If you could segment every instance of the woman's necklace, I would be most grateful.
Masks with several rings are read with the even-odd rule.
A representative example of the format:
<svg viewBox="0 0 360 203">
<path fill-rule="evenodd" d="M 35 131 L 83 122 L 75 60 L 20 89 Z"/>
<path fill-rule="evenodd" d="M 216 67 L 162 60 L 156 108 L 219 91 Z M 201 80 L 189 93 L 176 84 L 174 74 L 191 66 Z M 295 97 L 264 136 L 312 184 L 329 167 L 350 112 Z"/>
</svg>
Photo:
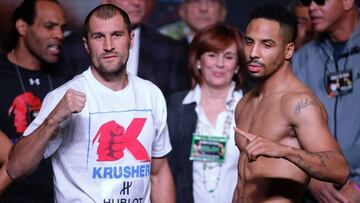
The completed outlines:
<svg viewBox="0 0 360 203">
<path fill-rule="evenodd" d="M 213 193 L 217 188 L 220 182 L 221 172 L 221 170 L 223 163 L 218 162 L 216 163 L 211 163 L 205 161 L 204 160 L 202 170 L 203 168 L 203 178 L 202 182 L 206 190 L 210 193 L 211 193 L 213 198 L 215 198 L 214 194 Z M 233 106 L 235 102 L 234 96 L 234 92 L 233 91 L 231 98 L 231 99 L 227 105 L 227 114 L 224 123 L 223 128 L 222 135 L 227 137 L 228 138 L 229 138 L 231 129 L 232 120 L 234 113 Z M 196 127 L 196 133 L 200 134 L 200 128 L 199 119 L 198 119 Z M 213 170 L 214 170 L 217 169 L 216 175 L 209 175 L 208 173 Z M 215 182 L 212 187 L 210 185 L 209 187 L 209 182 L 213 182 L 214 180 Z M 223 97 L 218 97 L 221 98 L 225 98 Z"/>
</svg>

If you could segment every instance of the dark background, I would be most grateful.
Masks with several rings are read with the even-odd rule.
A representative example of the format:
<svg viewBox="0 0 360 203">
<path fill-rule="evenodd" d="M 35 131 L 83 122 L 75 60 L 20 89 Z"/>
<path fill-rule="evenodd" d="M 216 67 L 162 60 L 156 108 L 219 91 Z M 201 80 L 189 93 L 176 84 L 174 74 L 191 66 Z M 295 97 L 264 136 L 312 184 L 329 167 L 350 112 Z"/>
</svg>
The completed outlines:
<svg viewBox="0 0 360 203">
<path fill-rule="evenodd" d="M 276 3 L 287 6 L 295 0 L 226 0 L 227 10 L 228 8 L 228 14 L 226 18 L 226 22 L 243 30 L 245 29 L 250 11 L 256 7 L 256 6 L 268 3 Z M 59 0 L 65 12 L 69 30 L 77 30 L 81 32 L 82 28 L 82 23 L 89 11 L 99 4 L 100 0 Z M 147 21 L 151 26 L 156 27 L 173 22 L 179 19 L 177 14 L 178 6 L 181 0 L 145 0 L 148 1 L 157 1 L 156 5 Z M 15 7 L 21 3 L 21 0 L 0 0 L 0 47 L 2 47 L 2 43 L 6 40 L 10 22 L 11 14 Z"/>
<path fill-rule="evenodd" d="M 248 20 L 249 12 L 257 6 L 264 4 L 271 3 L 275 3 L 280 4 L 284 6 L 287 6 L 295 0 L 226 0 L 226 2 L 228 13 L 226 18 L 226 22 L 243 30 L 245 29 Z M 178 5 L 181 0 L 158 0 L 156 7 L 151 17 L 150 17 L 149 21 L 154 27 L 158 27 L 165 21 L 169 22 L 178 19 L 177 12 Z"/>
<path fill-rule="evenodd" d="M 286 0 L 226 0 L 228 12 L 226 22 L 243 30 L 247 22 L 247 18 L 251 10 L 258 5 L 269 2 L 276 2 L 285 5 L 292 1 Z M 81 33 L 83 20 L 90 11 L 99 4 L 100 0 L 59 0 L 60 3 L 65 11 L 68 27 L 71 30 L 79 30 Z M 153 11 L 147 21 L 151 26 L 156 27 L 173 22 L 179 19 L 177 14 L 178 6 L 181 0 L 155 0 L 157 2 Z M 0 0 L 0 47 L 6 40 L 9 28 L 12 11 L 23 1 L 20 0 Z"/>
</svg>

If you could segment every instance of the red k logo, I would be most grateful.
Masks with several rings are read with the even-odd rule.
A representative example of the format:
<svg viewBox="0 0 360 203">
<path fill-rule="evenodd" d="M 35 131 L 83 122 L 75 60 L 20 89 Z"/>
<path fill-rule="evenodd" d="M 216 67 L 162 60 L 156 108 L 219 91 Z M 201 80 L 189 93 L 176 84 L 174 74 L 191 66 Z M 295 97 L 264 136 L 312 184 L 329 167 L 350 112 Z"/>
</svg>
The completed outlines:
<svg viewBox="0 0 360 203">
<path fill-rule="evenodd" d="M 146 118 L 134 118 L 131 122 L 126 131 L 125 131 L 124 127 L 118 124 L 113 120 L 106 123 L 101 126 L 95 136 L 93 140 L 93 145 L 98 138 L 99 145 L 97 151 L 98 157 L 97 161 L 113 161 L 121 159 L 124 155 L 124 150 L 127 149 L 137 160 L 145 162 L 150 161 L 150 157 L 144 147 L 137 139 L 137 138 L 142 130 L 146 120 Z"/>
</svg>

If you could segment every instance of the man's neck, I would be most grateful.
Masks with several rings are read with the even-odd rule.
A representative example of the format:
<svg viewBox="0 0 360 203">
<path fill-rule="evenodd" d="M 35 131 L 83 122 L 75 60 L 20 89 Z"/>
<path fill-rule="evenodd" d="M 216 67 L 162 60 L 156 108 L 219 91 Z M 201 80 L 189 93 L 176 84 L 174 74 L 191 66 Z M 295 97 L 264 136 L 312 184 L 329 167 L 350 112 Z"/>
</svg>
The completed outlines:
<svg viewBox="0 0 360 203">
<path fill-rule="evenodd" d="M 92 73 L 96 80 L 106 87 L 114 91 L 119 91 L 123 89 L 127 86 L 128 82 L 128 78 L 127 74 L 125 70 L 120 72 L 119 73 L 109 74 L 102 74 L 97 71 L 96 68 L 92 67 L 91 69 Z"/>
<path fill-rule="evenodd" d="M 353 9 L 347 13 L 340 19 L 330 28 L 329 35 L 331 41 L 335 43 L 338 42 L 344 42 L 350 39 L 351 35 L 356 28 L 359 22 L 359 15 L 357 10 Z"/>
<path fill-rule="evenodd" d="M 9 61 L 25 69 L 31 70 L 38 71 L 40 70 L 42 65 L 41 64 L 40 60 L 39 60 L 26 49 L 25 48 L 21 48 L 21 46 L 17 46 L 10 52 L 7 55 Z"/>
<path fill-rule="evenodd" d="M 291 67 L 289 62 L 285 62 L 277 71 L 263 81 L 259 83 L 257 87 L 257 91 L 256 91 L 259 95 L 261 97 L 269 95 L 276 93 L 280 93 L 286 90 L 288 85 L 287 81 L 292 75 Z"/>
</svg>

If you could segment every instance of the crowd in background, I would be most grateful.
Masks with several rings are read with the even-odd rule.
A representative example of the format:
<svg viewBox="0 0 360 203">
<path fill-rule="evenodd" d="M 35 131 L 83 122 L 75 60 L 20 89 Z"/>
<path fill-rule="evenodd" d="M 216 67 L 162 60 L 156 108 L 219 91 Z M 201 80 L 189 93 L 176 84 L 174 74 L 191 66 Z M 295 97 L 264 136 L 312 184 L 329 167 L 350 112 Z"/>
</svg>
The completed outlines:
<svg viewBox="0 0 360 203">
<path fill-rule="evenodd" d="M 260 95 L 277 72 L 265 72 L 263 77 L 256 76 L 260 69 L 274 64 L 280 67 L 286 66 L 297 77 L 286 86 L 296 93 L 291 87 L 298 80 L 309 88 L 310 100 L 302 100 L 294 109 L 295 114 L 317 102 L 322 113 L 312 115 L 324 122 L 313 128 L 327 129 L 317 131 L 334 136 L 335 144 L 325 136 L 313 137 L 301 136 L 304 123 L 292 118 L 288 118 L 295 133 L 288 139 L 296 139 L 299 144 L 289 144 L 325 161 L 319 175 L 291 158 L 286 158 L 308 174 L 309 179 L 297 180 L 309 188 L 298 189 L 302 202 L 360 202 L 360 156 L 357 150 L 360 146 L 359 104 L 360 96 L 360 69 L 358 65 L 360 50 L 358 1 L 330 0 L 312 0 L 290 1 L 283 6 L 296 17 L 295 40 L 289 40 L 289 46 L 275 54 L 265 50 L 281 46 L 271 39 L 261 41 L 261 48 L 256 48 L 257 36 L 250 25 L 242 30 L 231 25 L 226 21 L 229 9 L 225 0 L 186 0 L 179 2 L 176 11 L 180 20 L 155 28 L 150 21 L 152 12 L 156 9 L 156 1 L 140 0 L 99 0 L 80 28 L 74 27 L 67 11 L 66 2 L 49 0 L 26 0 L 11 3 L 14 8 L 8 21 L 8 35 L 3 35 L 0 57 L 0 77 L 2 101 L 0 107 L 0 202 L 41 202 L 94 201 L 99 194 L 104 201 L 116 193 L 109 190 L 98 192 L 79 173 L 83 163 L 90 168 L 93 179 L 117 176 L 116 166 L 104 165 L 97 167 L 79 147 L 90 148 L 95 145 L 96 162 L 103 163 L 120 159 L 139 168 L 137 174 L 150 173 L 151 181 L 143 177 L 128 182 L 123 180 L 120 197 L 138 201 L 171 202 L 230 202 L 234 199 L 242 203 L 242 179 L 246 170 L 243 163 L 256 161 L 243 158 L 249 149 L 243 148 L 244 143 L 251 143 L 260 136 L 248 137 L 246 132 L 238 131 L 232 127 L 245 125 L 239 122 L 243 118 L 253 121 L 259 119 L 260 111 L 250 111 L 252 116 L 234 117 L 245 113 L 240 107 L 255 108 L 248 103 L 237 105 L 240 101 L 252 101 L 250 95 Z M 256 17 L 252 16 L 251 23 L 264 19 L 280 23 L 281 42 L 288 40 L 289 24 L 282 25 L 282 15 L 263 12 Z M 349 180 L 340 184 L 324 168 L 333 167 L 341 172 L 345 164 L 349 165 Z M 72 135 L 90 135 L 92 121 L 102 122 L 103 115 L 112 121 L 100 126 L 95 138 L 80 140 Z M 121 136 L 136 136 L 136 128 L 146 129 L 151 136 L 144 138 L 138 135 L 144 146 L 134 143 L 127 145 Z M 118 11 L 121 15 L 123 30 L 109 33 L 109 41 L 107 33 L 117 21 L 107 24 L 102 22 L 115 17 Z M 114 183 L 115 178 L 110 181 L 97 180 L 97 189 L 110 188 L 119 183 Z M 108 72 L 106 64 L 113 63 L 115 57 L 121 59 L 117 64 L 121 69 Z M 134 192 L 126 193 L 126 184 L 140 194 L 145 194 L 144 199 L 134 197 Z M 131 122 L 112 114 L 114 110 L 127 118 L 134 117 Z M 264 132 L 253 125 L 246 128 L 256 132 Z M 67 196 L 73 187 L 80 193 Z M 273 124 L 277 118 L 262 118 Z M 94 197 L 83 192 L 83 188 L 93 192 Z M 130 126 L 126 130 L 120 125 L 120 121 Z M 326 151 L 338 151 L 341 158 Z M 333 157 L 339 164 L 339 168 L 332 165 Z M 85 113 L 89 113 L 88 120 L 79 117 Z M 310 125 L 306 128 L 310 134 L 315 134 Z M 46 122 L 56 120 L 56 128 Z M 125 156 L 132 155 L 139 165 Z M 236 137 L 236 133 L 245 135 L 246 139 Z M 274 155 L 260 154 L 265 157 L 279 158 Z M 320 142 L 315 148 L 308 142 Z M 292 73 L 281 78 L 285 82 Z M 137 117 L 145 117 L 146 124 Z M 274 188 L 284 189 L 275 183 Z M 341 162 L 343 154 L 347 163 Z M 277 106 L 265 103 L 270 108 Z M 82 159 L 72 158 L 74 154 Z M 322 155 L 315 154 L 321 149 Z M 289 199 L 298 197 L 289 195 Z M 261 201 L 253 197 L 254 202 Z"/>
</svg>

